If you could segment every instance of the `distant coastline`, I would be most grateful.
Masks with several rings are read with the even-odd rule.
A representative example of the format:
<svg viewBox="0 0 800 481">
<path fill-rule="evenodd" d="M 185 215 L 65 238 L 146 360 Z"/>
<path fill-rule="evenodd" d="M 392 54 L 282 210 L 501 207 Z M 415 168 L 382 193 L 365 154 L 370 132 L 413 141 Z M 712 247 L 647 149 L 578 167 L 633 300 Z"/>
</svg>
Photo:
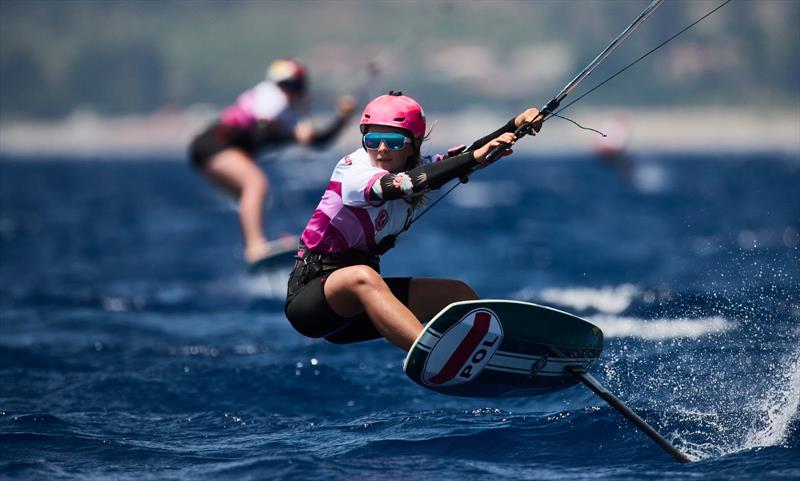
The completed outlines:
<svg viewBox="0 0 800 481">
<path fill-rule="evenodd" d="M 751 111 L 727 108 L 689 109 L 614 109 L 592 108 L 570 111 L 569 116 L 584 125 L 602 130 L 613 119 L 625 119 L 629 151 L 684 152 L 721 152 L 778 151 L 800 155 L 800 112 L 794 109 L 774 110 L 753 115 Z M 104 158 L 156 156 L 179 159 L 184 157 L 186 147 L 192 136 L 212 120 L 214 110 L 209 108 L 195 108 L 184 111 L 176 110 L 160 111 L 151 115 L 103 117 L 87 112 L 77 114 L 58 122 L 13 121 L 0 123 L 0 155 L 17 156 L 100 157 Z M 431 147 L 438 150 L 473 140 L 507 121 L 496 113 L 477 108 L 471 108 L 458 112 L 428 112 L 429 123 L 432 127 Z M 599 134 L 583 130 L 563 120 L 552 118 L 537 138 L 521 142 L 514 148 L 520 153 L 573 153 L 590 152 L 599 142 Z M 358 133 L 354 121 L 332 149 L 345 150 L 356 144 Z"/>
</svg>

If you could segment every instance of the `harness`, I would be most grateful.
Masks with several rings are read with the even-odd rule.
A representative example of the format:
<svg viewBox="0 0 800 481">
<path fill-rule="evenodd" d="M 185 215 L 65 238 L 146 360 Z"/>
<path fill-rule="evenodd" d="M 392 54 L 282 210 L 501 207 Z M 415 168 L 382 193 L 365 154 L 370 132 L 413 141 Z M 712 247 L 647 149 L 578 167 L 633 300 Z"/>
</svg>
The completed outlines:
<svg viewBox="0 0 800 481">
<path fill-rule="evenodd" d="M 296 258 L 297 260 L 295 269 L 301 268 L 299 273 L 303 283 L 315 278 L 329 274 L 341 268 L 356 265 L 366 265 L 372 268 L 380 274 L 380 259 L 378 254 L 364 251 L 350 251 L 342 253 L 327 254 L 310 251 L 302 242 Z"/>
</svg>

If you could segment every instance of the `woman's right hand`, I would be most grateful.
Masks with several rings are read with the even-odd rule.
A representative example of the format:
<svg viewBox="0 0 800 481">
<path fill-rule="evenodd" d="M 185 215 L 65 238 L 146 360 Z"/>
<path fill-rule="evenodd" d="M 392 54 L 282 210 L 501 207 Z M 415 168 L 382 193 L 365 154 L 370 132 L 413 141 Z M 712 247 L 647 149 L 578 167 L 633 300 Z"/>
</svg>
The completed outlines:
<svg viewBox="0 0 800 481">
<path fill-rule="evenodd" d="M 514 152 L 510 147 L 516 139 L 515 133 L 508 132 L 502 134 L 496 138 L 487 143 L 483 146 L 473 151 L 473 155 L 476 161 L 480 164 L 484 164 L 486 161 L 486 155 L 497 147 L 505 145 L 509 145 L 509 148 L 501 150 L 497 156 L 491 161 L 495 161 Z"/>
<path fill-rule="evenodd" d="M 534 135 L 539 132 L 542 126 L 543 121 L 543 117 L 540 111 L 536 108 L 529 108 L 519 114 L 515 119 L 515 127 L 518 128 L 524 124 L 531 124 L 534 132 L 530 133 Z"/>
</svg>

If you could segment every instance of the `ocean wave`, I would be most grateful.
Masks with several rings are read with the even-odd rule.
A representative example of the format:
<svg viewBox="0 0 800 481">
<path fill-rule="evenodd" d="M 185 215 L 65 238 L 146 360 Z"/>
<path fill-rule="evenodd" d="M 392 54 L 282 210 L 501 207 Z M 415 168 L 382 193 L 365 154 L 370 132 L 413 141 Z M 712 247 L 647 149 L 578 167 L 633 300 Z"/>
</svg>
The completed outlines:
<svg viewBox="0 0 800 481">
<path fill-rule="evenodd" d="M 534 297 L 529 294 L 534 294 L 543 301 L 569 307 L 582 311 L 592 308 L 601 312 L 612 314 L 618 314 L 626 310 L 631 304 L 635 296 L 639 295 L 641 289 L 631 284 L 624 284 L 617 286 L 607 286 L 599 288 L 582 287 L 560 288 L 547 288 L 535 293 L 526 291 L 518 292 L 516 296 Z"/>
<path fill-rule="evenodd" d="M 693 319 L 680 318 L 676 319 L 664 319 L 646 320 L 630 317 L 622 317 L 602 315 L 588 317 L 589 321 L 600 327 L 606 338 L 623 337 L 635 337 L 648 340 L 663 340 L 677 338 L 697 338 L 712 334 L 718 334 L 726 332 L 733 328 L 735 324 L 720 316 L 716 316 Z"/>
<path fill-rule="evenodd" d="M 233 284 L 239 289 L 237 290 L 247 296 L 281 300 L 286 298 L 288 280 L 291 266 L 288 265 L 283 268 L 251 276 L 241 277 Z"/>
<path fill-rule="evenodd" d="M 56 416 L 45 413 L 29 413 L 13 414 L 6 412 L 0 412 L 0 424 L 12 424 L 19 429 L 26 427 L 41 429 L 60 428 L 70 426 L 70 423 Z"/>
</svg>

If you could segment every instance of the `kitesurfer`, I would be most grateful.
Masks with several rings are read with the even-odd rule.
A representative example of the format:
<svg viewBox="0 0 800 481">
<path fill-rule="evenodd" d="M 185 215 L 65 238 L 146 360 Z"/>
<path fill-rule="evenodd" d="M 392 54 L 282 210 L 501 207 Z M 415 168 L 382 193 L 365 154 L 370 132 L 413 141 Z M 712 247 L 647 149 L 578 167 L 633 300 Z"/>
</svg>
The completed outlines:
<svg viewBox="0 0 800 481">
<path fill-rule="evenodd" d="M 285 311 L 288 319 L 296 330 L 309 337 L 324 338 L 333 343 L 350 343 L 384 337 L 397 346 L 408 350 L 427 321 L 451 302 L 479 298 L 474 290 L 463 281 L 448 279 L 381 277 L 379 257 L 393 246 L 395 237 L 406 228 L 425 193 L 486 166 L 486 155 L 495 148 L 515 141 L 515 129 L 532 122 L 535 132 L 541 128 L 541 118 L 537 108 L 526 109 L 497 130 L 478 140 L 468 147 L 452 149 L 445 155 L 424 156 L 419 152 L 426 135 L 426 120 L 421 104 L 397 91 L 372 99 L 366 106 L 360 118 L 361 147 L 338 161 L 321 200 L 302 234 L 296 263 L 289 280 Z"/>
<path fill-rule="evenodd" d="M 265 80 L 240 95 L 235 103 L 224 109 L 218 119 L 193 139 L 189 149 L 189 157 L 192 165 L 208 177 L 211 182 L 238 200 L 239 214 L 244 243 L 244 259 L 250 266 L 268 256 L 273 249 L 262 227 L 262 209 L 269 187 L 269 179 L 253 159 L 261 149 L 293 143 L 319 148 L 325 146 L 339 134 L 355 110 L 357 102 L 350 96 L 339 97 L 337 105 L 337 117 L 324 129 L 315 128 L 305 116 L 308 102 L 308 76 L 306 67 L 295 59 L 279 59 L 271 63 L 267 69 Z"/>
</svg>

